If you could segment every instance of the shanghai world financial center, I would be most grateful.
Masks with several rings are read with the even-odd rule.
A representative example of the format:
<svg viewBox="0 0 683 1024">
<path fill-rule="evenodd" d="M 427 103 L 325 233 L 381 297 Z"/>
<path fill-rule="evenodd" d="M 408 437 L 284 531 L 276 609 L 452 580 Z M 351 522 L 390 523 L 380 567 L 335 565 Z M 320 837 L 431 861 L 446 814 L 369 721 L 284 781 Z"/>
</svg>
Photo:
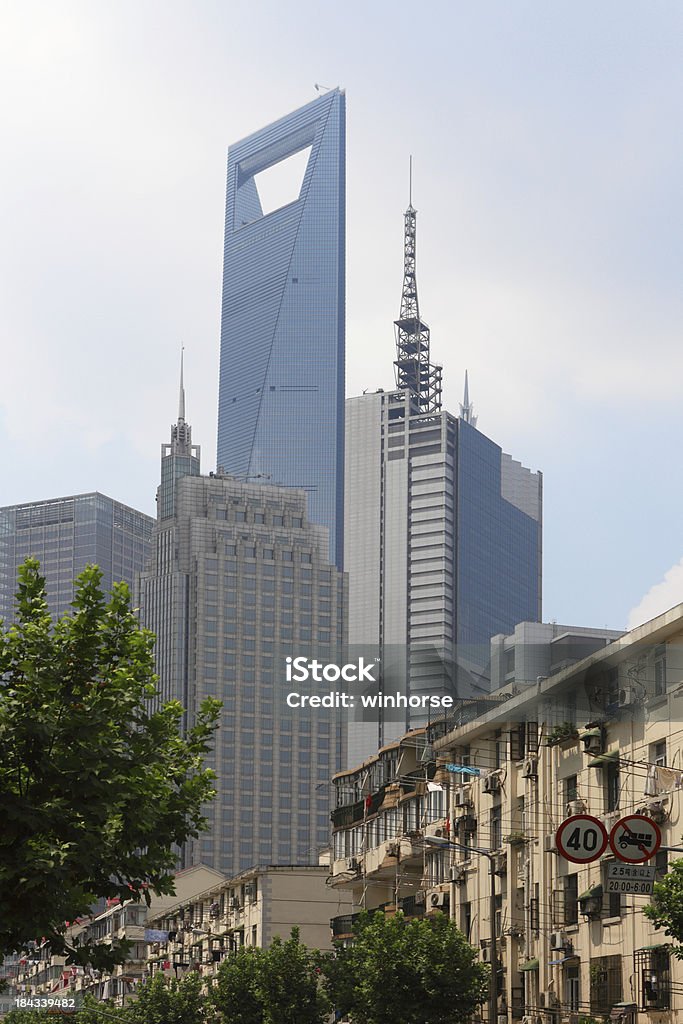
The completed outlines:
<svg viewBox="0 0 683 1024">
<path fill-rule="evenodd" d="M 341 568 L 343 535 L 342 509 L 344 425 L 345 280 L 345 95 L 338 88 L 230 147 L 228 157 L 221 337 L 217 463 L 228 473 L 244 480 L 267 480 L 270 484 L 301 488 L 306 492 L 311 520 L 328 528 L 331 561 Z M 269 212 L 259 191 L 261 175 L 297 154 L 307 156 L 301 185 L 289 202 Z"/>
</svg>

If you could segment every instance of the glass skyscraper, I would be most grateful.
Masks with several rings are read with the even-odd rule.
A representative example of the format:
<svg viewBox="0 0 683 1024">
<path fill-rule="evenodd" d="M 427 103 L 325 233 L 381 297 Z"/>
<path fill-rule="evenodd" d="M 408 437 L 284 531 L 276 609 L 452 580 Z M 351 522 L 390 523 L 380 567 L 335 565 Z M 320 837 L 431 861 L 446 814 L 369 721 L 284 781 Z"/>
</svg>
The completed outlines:
<svg viewBox="0 0 683 1024">
<path fill-rule="evenodd" d="M 0 508 L 0 618 L 9 624 L 13 619 L 18 566 L 29 556 L 37 558 L 46 581 L 48 604 L 52 617 L 59 617 L 67 610 L 73 598 L 73 580 L 89 564 L 97 564 L 103 572 L 102 583 L 105 592 L 110 591 L 114 582 L 123 581 L 133 588 L 136 573 L 142 570 L 150 553 L 150 540 L 154 520 L 149 516 L 99 493 L 90 493 Z"/>
<path fill-rule="evenodd" d="M 345 290 L 345 94 L 337 88 L 229 148 L 228 162 L 222 312 L 217 465 L 236 477 L 304 489 L 312 522 L 328 527 L 330 559 L 338 566 L 342 565 L 343 519 Z M 270 211 L 261 192 L 261 175 L 297 154 L 307 156 L 301 185 L 285 204 Z"/>
</svg>

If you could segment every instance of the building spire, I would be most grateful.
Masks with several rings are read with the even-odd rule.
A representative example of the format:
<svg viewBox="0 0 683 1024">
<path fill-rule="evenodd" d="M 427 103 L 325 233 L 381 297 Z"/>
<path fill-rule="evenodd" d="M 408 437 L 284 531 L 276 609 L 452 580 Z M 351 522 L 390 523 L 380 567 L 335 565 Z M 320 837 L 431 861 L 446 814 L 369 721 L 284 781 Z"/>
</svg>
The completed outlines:
<svg viewBox="0 0 683 1024">
<path fill-rule="evenodd" d="M 184 346 L 181 346 L 180 377 L 179 404 L 178 421 L 185 421 L 185 402 L 184 379 Z"/>
<path fill-rule="evenodd" d="M 465 369 L 465 378 L 463 402 L 460 405 L 460 418 L 474 427 L 476 427 L 477 421 L 477 417 L 474 413 L 474 407 L 469 398 L 468 371 Z"/>
<path fill-rule="evenodd" d="M 404 275 L 399 319 L 395 321 L 396 333 L 397 358 L 394 363 L 397 388 L 411 391 L 414 410 L 418 412 L 433 412 L 441 410 L 441 367 L 430 363 L 430 337 L 429 326 L 420 319 L 416 274 L 416 211 L 412 204 L 412 159 L 411 155 L 409 175 L 409 205 L 404 216 Z"/>
</svg>

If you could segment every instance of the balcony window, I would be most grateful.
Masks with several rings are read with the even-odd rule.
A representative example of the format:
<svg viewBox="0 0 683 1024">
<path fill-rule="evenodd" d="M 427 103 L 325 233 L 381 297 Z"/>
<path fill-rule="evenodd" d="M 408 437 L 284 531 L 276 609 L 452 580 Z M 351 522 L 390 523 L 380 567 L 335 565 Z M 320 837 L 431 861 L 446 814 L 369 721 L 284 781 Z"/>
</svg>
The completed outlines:
<svg viewBox="0 0 683 1024">
<path fill-rule="evenodd" d="M 659 945 L 640 949 L 634 952 L 634 971 L 636 978 L 638 1006 L 642 1011 L 660 1011 L 670 1009 L 671 997 L 670 952 L 668 947 Z"/>
</svg>

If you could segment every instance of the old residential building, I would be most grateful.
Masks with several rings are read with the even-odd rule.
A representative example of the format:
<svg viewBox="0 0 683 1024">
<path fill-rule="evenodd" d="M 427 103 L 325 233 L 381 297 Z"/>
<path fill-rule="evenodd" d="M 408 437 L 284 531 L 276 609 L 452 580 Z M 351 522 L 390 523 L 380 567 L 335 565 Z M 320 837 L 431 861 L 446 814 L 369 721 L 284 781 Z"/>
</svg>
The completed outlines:
<svg viewBox="0 0 683 1024">
<path fill-rule="evenodd" d="M 489 962 L 493 929 L 498 946 L 498 1020 L 542 1024 L 569 1024 L 586 1015 L 634 1024 L 676 1021 L 683 1008 L 683 966 L 670 954 L 666 939 L 641 913 L 647 897 L 608 891 L 606 873 L 610 849 L 597 861 L 581 867 L 557 854 L 555 831 L 568 815 L 587 812 L 603 820 L 608 833 L 622 815 L 640 812 L 660 825 L 664 846 L 652 860 L 660 877 L 667 871 L 669 851 L 680 842 L 683 783 L 683 609 L 681 605 L 516 695 L 513 685 L 482 703 L 461 706 L 456 718 L 413 731 L 353 770 L 336 775 L 332 872 L 335 885 L 353 892 L 354 909 L 426 915 L 440 909 L 449 913 Z M 353 914 L 335 918 L 334 934 L 349 937 Z M 489 867 L 493 870 L 495 889 L 491 900 Z"/>
<path fill-rule="evenodd" d="M 301 942 L 312 948 L 331 949 L 330 918 L 351 909 L 351 894 L 332 889 L 327 884 L 329 865 L 294 865 L 290 866 L 263 866 L 251 868 L 228 880 L 224 880 L 191 899 L 179 900 L 148 921 L 148 927 L 158 931 L 160 940 L 150 946 L 149 973 L 163 972 L 175 977 L 189 970 L 198 970 L 208 978 L 214 974 L 223 958 L 243 946 L 268 947 L 276 936 L 287 939 L 295 925 L 299 928 Z"/>
</svg>

